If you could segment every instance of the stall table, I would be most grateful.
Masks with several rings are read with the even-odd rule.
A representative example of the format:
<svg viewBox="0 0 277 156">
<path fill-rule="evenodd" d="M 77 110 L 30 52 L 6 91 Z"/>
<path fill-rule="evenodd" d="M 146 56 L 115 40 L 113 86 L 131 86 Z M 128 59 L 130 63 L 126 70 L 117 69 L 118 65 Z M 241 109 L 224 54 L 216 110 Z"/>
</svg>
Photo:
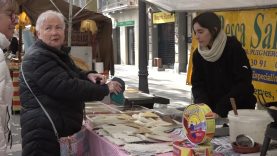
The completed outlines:
<svg viewBox="0 0 277 156">
<path fill-rule="evenodd" d="M 128 156 L 129 154 L 128 152 L 123 149 L 123 147 L 116 145 L 111 142 L 106 138 L 101 136 L 95 132 L 89 122 L 88 121 L 85 125 L 87 129 L 87 137 L 89 141 L 90 149 L 90 155 L 95 156 Z M 213 155 L 216 156 L 224 156 L 222 155 L 237 156 L 242 155 L 249 156 L 258 156 L 261 154 L 259 153 L 243 154 L 239 154 L 234 152 L 230 143 L 230 140 L 228 136 L 224 136 L 226 137 L 216 137 L 211 141 L 213 146 Z M 276 144 L 266 153 L 270 156 L 276 156 L 277 154 L 277 144 Z M 185 136 L 182 128 L 178 128 L 180 129 L 174 129 L 182 133 L 177 133 L 176 137 L 174 134 L 173 138 L 185 138 Z M 174 154 L 171 152 L 167 152 L 169 153 L 157 154 L 160 156 L 171 156 Z M 128 98 L 132 100 L 134 100 L 139 97 L 137 96 L 129 96 Z M 145 100 L 152 100 L 150 99 L 154 96 L 145 96 Z M 138 93 L 140 94 L 135 94 L 140 96 L 140 95 L 144 96 L 145 95 Z M 101 102 L 96 104 L 98 105 L 102 105 Z M 111 107 L 110 105 L 106 105 L 109 107 Z M 156 143 L 150 143 L 153 144 L 158 144 Z M 173 151 L 173 146 L 172 149 Z"/>
<path fill-rule="evenodd" d="M 90 148 L 90 155 L 93 156 L 129 156 L 129 154 L 120 147 L 110 142 L 105 138 L 100 136 L 95 132 L 94 132 L 89 124 L 86 124 L 86 127 L 88 131 L 88 136 Z M 158 154 L 158 156 L 172 156 L 172 153 L 165 153 L 163 154 Z"/>
<path fill-rule="evenodd" d="M 87 135 L 88 135 L 89 142 L 90 148 L 90 155 L 95 156 L 129 156 L 129 154 L 120 147 L 112 143 L 105 138 L 100 136 L 94 131 L 92 129 L 90 125 L 86 123 L 86 127 L 88 131 Z M 214 155 L 217 156 L 229 155 L 230 156 L 260 156 L 260 153 L 240 154 L 233 151 L 230 146 L 232 146 L 228 143 L 228 137 L 221 137 L 214 139 L 216 141 L 212 144 L 218 144 L 213 146 L 217 148 L 215 149 L 214 150 Z M 277 149 L 275 148 L 276 149 L 272 149 L 267 152 L 267 156 L 276 156 L 277 154 Z M 171 152 L 167 153 L 159 154 L 156 156 L 171 156 L 174 154 Z"/>
</svg>

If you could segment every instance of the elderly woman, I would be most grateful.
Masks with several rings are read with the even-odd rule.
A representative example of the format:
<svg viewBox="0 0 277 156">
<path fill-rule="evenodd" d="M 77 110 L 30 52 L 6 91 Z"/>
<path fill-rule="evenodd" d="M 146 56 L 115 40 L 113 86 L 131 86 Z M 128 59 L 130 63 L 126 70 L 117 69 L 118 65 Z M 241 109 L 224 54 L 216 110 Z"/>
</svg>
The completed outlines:
<svg viewBox="0 0 277 156">
<path fill-rule="evenodd" d="M 69 136 L 79 131 L 82 125 L 84 104 L 85 101 L 102 100 L 107 95 L 112 92 L 116 93 L 121 91 L 121 86 L 118 82 L 112 81 L 106 84 L 106 78 L 100 74 L 86 73 L 80 70 L 73 62 L 69 55 L 69 48 L 63 46 L 65 35 L 64 36 L 65 25 L 63 15 L 55 11 L 49 10 L 41 14 L 38 18 L 36 24 L 36 28 L 38 39 L 29 49 L 24 58 L 22 64 L 22 73 L 20 79 L 20 98 L 22 106 L 21 112 L 22 142 L 23 151 L 22 156 L 60 156 L 59 144 L 53 130 L 52 125 L 37 101 L 26 85 L 23 78 L 23 74 L 29 86 L 49 114 L 52 119 L 60 137 Z M 100 84 L 95 83 L 97 78 L 101 80 Z"/>
<path fill-rule="evenodd" d="M 254 88 L 252 84 L 252 71 L 246 54 L 240 42 L 234 37 L 227 37 L 223 30 L 221 30 L 221 25 L 219 17 L 215 14 L 211 12 L 204 12 L 193 19 L 193 30 L 198 41 L 198 47 L 193 54 L 192 90 L 195 103 L 205 103 L 209 105 L 213 111 L 215 117 L 227 117 L 228 112 L 232 109 L 230 102 L 230 98 L 234 98 L 236 102 L 238 109 L 254 109 L 256 101 L 254 94 Z"/>
<path fill-rule="evenodd" d="M 4 49 L 8 47 L 10 43 L 9 41 L 12 37 L 14 32 L 15 26 L 17 23 L 17 18 L 15 14 L 16 8 L 15 1 L 13 0 L 0 0 L 0 33 L 0 154 L 1 156 L 6 155 L 7 138 L 8 126 L 8 122 L 10 111 L 12 100 L 13 91 L 12 88 L 13 88 L 9 70 L 4 58 L 3 49 Z"/>
</svg>

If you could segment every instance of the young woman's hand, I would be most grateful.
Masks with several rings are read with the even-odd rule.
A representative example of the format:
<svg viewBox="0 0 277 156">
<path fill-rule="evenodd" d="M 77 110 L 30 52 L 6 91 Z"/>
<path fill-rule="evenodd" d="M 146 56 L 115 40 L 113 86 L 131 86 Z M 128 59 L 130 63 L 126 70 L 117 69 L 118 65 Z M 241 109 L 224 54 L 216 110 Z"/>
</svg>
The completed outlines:
<svg viewBox="0 0 277 156">
<path fill-rule="evenodd" d="M 213 113 L 214 120 L 215 119 L 220 118 L 220 117 L 217 113 Z"/>
</svg>

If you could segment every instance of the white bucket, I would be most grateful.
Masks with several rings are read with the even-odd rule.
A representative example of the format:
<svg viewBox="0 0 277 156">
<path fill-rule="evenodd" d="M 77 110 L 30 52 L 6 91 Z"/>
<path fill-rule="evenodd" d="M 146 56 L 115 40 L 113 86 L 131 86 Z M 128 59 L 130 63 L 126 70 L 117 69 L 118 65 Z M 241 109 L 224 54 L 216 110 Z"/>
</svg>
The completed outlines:
<svg viewBox="0 0 277 156">
<path fill-rule="evenodd" d="M 266 111 L 262 110 L 261 110 L 241 109 L 239 110 L 238 111 L 238 116 L 233 115 L 235 114 L 231 110 L 228 115 L 229 122 L 230 138 L 231 142 L 235 141 L 237 136 L 241 134 L 244 134 L 250 136 L 254 141 L 259 143 L 262 144 L 263 142 L 264 137 L 266 128 L 269 123 L 273 121 L 272 119 Z"/>
</svg>

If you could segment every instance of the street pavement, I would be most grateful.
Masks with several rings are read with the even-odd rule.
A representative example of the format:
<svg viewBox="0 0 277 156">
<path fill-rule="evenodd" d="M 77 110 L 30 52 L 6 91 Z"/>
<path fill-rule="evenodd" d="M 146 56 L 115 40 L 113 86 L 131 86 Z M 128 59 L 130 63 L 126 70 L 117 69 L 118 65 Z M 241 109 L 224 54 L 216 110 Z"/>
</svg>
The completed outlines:
<svg viewBox="0 0 277 156">
<path fill-rule="evenodd" d="M 170 103 L 168 107 L 178 108 L 182 108 L 191 103 L 191 87 L 186 84 L 186 73 L 179 74 L 175 73 L 171 70 L 162 71 L 158 71 L 154 68 L 149 68 L 148 71 L 149 74 L 148 79 L 149 92 L 154 95 L 164 97 L 170 99 Z M 139 83 L 138 71 L 138 67 L 130 65 L 115 65 L 115 76 L 120 78 L 124 80 L 127 88 L 138 89 Z M 21 137 L 20 133 L 21 129 L 20 124 L 20 117 L 18 112 L 12 116 L 11 123 L 12 132 L 13 140 L 13 145 L 11 149 L 8 149 L 8 156 L 21 156 Z M 156 103 L 154 106 L 155 107 Z"/>
<path fill-rule="evenodd" d="M 187 85 L 186 84 L 186 77 L 187 77 L 186 73 L 174 73 L 173 70 L 157 71 L 157 69 L 149 66 L 148 71 L 148 85 L 150 94 L 152 94 L 170 99 L 170 103 L 167 107 L 181 108 L 191 103 L 191 86 Z M 123 79 L 127 85 L 127 87 L 138 89 L 139 83 L 138 71 L 138 67 L 131 65 L 115 65 L 115 72 L 114 76 L 118 77 Z"/>
</svg>

